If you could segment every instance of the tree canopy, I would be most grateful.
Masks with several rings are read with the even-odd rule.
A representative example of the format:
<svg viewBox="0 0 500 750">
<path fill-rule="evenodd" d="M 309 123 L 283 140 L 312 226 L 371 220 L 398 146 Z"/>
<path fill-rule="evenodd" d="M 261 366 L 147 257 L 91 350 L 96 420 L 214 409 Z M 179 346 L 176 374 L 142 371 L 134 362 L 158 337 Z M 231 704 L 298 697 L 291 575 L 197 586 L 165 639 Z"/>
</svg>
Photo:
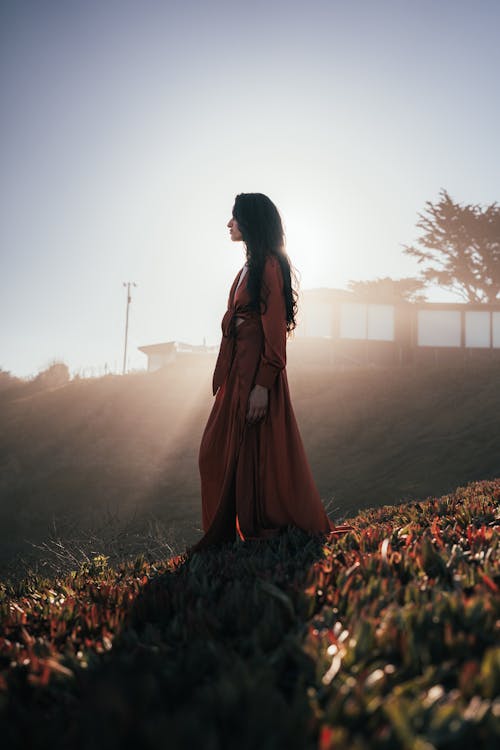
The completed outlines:
<svg viewBox="0 0 500 750">
<path fill-rule="evenodd" d="M 422 236 L 417 240 L 415 245 L 404 245 L 404 252 L 417 258 L 417 262 L 427 264 L 421 273 L 422 280 L 428 284 L 433 283 L 456 292 L 468 302 L 495 302 L 500 296 L 500 208 L 496 202 L 486 206 L 468 204 L 462 205 L 453 201 L 446 190 L 441 189 L 439 201 L 434 204 L 427 200 L 425 212 L 418 214 L 417 227 L 423 230 Z"/>
<path fill-rule="evenodd" d="M 424 281 L 410 277 L 398 279 L 393 279 L 390 277 L 384 277 L 373 280 L 361 281 L 350 280 L 348 284 L 348 289 L 360 297 L 373 302 L 391 302 L 404 300 L 410 302 L 425 301 L 426 297 L 420 292 L 424 285 Z"/>
</svg>

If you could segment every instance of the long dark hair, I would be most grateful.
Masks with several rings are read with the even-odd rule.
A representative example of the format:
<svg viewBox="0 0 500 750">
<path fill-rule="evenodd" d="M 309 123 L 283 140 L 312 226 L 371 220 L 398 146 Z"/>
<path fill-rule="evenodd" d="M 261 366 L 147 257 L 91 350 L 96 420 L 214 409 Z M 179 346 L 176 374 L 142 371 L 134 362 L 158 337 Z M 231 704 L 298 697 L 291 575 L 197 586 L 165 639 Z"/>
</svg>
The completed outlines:
<svg viewBox="0 0 500 750">
<path fill-rule="evenodd" d="M 261 193 L 241 193 L 236 196 L 232 214 L 237 223 L 245 244 L 248 269 L 246 286 L 249 292 L 250 299 L 249 308 L 261 310 L 262 275 L 267 256 L 271 255 L 276 256 L 280 264 L 283 276 L 287 323 L 287 333 L 291 332 L 297 324 L 295 319 L 298 311 L 298 292 L 292 286 L 292 278 L 298 288 L 298 282 L 297 275 L 285 250 L 285 237 L 281 217 L 274 203 L 265 195 Z"/>
</svg>

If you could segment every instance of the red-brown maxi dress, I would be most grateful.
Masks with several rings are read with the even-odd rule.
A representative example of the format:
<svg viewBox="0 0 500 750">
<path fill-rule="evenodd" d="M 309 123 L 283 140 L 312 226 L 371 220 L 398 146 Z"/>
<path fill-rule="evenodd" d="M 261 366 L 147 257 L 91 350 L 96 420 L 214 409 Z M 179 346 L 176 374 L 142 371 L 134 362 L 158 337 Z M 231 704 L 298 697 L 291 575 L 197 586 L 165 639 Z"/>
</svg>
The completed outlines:
<svg viewBox="0 0 500 750">
<path fill-rule="evenodd" d="M 261 304 L 261 312 L 245 309 L 250 297 L 244 281 L 238 286 L 243 269 L 237 275 L 230 290 L 227 310 L 222 320 L 222 340 L 213 378 L 213 393 L 216 397 L 202 437 L 199 452 L 199 467 L 201 483 L 203 537 L 190 550 L 196 551 L 211 545 L 235 540 L 236 533 L 242 539 L 266 538 L 274 536 L 290 524 L 309 532 L 340 533 L 343 527 L 337 527 L 329 520 L 314 482 L 291 403 L 286 371 L 286 310 L 282 272 L 277 256 L 269 255 L 266 260 L 263 275 L 263 297 L 267 302 L 267 310 Z M 250 392 L 256 383 L 269 389 L 266 417 L 252 424 L 246 421 Z M 235 326 L 235 316 L 245 319 Z"/>
</svg>

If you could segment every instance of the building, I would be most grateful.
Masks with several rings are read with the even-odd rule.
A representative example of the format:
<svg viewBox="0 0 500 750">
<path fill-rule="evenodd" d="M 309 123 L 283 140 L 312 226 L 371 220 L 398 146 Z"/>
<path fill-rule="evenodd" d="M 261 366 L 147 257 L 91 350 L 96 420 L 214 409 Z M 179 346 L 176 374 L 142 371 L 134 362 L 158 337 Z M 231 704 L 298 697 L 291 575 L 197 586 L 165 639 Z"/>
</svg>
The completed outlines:
<svg viewBox="0 0 500 750">
<path fill-rule="evenodd" d="M 299 303 L 298 325 L 287 345 L 287 362 L 292 363 L 334 367 L 347 367 L 370 364 L 399 366 L 407 364 L 461 362 L 468 360 L 493 359 L 500 360 L 500 303 L 445 303 L 367 300 L 345 290 L 323 288 L 302 291 Z M 153 371 L 174 362 L 185 362 L 188 367 L 206 363 L 211 357 L 214 365 L 219 346 L 197 346 L 175 341 L 137 347 L 148 357 L 148 371 Z"/>
<path fill-rule="evenodd" d="M 382 364 L 403 364 L 411 362 L 440 361 L 453 361 L 474 358 L 500 359 L 500 303 L 458 303 L 406 302 L 402 300 L 387 302 L 363 299 L 348 291 L 332 289 L 303 290 L 296 340 L 305 355 L 308 345 L 312 356 L 314 347 L 320 345 L 330 364 L 348 363 L 363 364 L 370 362 Z"/>
<path fill-rule="evenodd" d="M 175 362 L 184 362 L 188 365 L 196 365 L 204 361 L 208 358 L 214 357 L 218 352 L 220 346 L 193 345 L 176 341 L 171 341 L 162 343 L 141 346 L 137 348 L 147 355 L 147 371 L 154 371 Z"/>
</svg>

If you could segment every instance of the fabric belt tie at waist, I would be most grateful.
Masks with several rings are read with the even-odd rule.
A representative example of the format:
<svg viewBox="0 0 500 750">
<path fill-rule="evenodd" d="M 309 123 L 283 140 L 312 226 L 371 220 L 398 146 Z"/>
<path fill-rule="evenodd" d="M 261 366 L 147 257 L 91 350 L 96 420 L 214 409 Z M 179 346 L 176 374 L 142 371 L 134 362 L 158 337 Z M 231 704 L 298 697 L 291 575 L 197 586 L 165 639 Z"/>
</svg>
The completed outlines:
<svg viewBox="0 0 500 750">
<path fill-rule="evenodd" d="M 234 352 L 235 340 L 235 318 L 240 317 L 246 319 L 253 318 L 258 319 L 258 314 L 252 311 L 233 309 L 228 309 L 223 317 L 221 325 L 223 335 L 213 377 L 212 385 L 213 395 L 215 395 L 218 389 L 223 383 L 230 369 Z"/>
</svg>

